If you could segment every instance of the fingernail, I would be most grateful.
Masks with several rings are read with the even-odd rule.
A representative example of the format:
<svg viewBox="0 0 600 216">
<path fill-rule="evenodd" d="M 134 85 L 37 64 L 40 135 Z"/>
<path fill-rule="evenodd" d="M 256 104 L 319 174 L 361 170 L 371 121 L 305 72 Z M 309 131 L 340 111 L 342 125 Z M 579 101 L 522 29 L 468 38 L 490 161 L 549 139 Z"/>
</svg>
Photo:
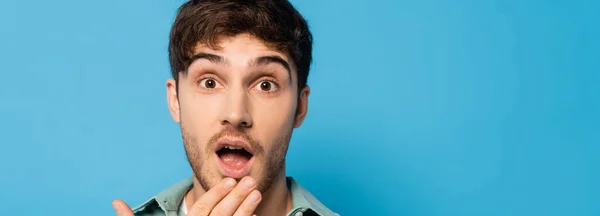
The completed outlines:
<svg viewBox="0 0 600 216">
<path fill-rule="evenodd" d="M 260 192 L 256 190 L 254 190 L 250 195 L 249 199 L 254 203 L 258 202 L 261 196 Z"/>
<path fill-rule="evenodd" d="M 251 188 L 254 187 L 256 183 L 254 179 L 252 178 L 245 178 L 243 183 L 245 187 L 246 186 L 247 188 Z"/>
<path fill-rule="evenodd" d="M 231 178 L 227 178 L 226 177 L 225 182 L 224 184 L 225 188 L 230 189 L 234 187 L 236 183 L 237 182 L 233 179 Z"/>
</svg>

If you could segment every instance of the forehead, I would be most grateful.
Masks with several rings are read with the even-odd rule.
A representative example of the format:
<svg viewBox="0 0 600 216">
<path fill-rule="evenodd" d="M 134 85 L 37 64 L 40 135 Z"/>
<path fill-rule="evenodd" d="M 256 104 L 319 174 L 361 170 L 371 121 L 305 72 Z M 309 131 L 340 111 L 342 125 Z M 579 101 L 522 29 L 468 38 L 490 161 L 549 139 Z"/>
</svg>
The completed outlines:
<svg viewBox="0 0 600 216">
<path fill-rule="evenodd" d="M 277 49 L 276 50 L 274 45 L 268 44 L 252 35 L 248 34 L 240 34 L 233 36 L 222 36 L 217 38 L 216 43 L 212 46 L 206 43 L 198 43 L 192 50 L 193 54 L 201 52 L 206 52 L 218 54 L 228 59 L 232 59 L 238 61 L 251 59 L 267 55 L 275 55 L 280 57 L 289 63 L 293 70 L 295 67 L 294 63 L 288 54 Z"/>
</svg>

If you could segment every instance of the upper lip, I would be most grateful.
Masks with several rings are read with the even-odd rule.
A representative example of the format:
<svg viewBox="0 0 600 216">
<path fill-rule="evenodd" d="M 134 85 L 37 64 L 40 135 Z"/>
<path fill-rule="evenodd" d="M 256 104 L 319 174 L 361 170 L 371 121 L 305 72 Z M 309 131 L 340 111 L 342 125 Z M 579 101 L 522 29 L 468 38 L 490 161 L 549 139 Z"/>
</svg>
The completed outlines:
<svg viewBox="0 0 600 216">
<path fill-rule="evenodd" d="M 224 138 L 220 138 L 217 142 L 216 149 L 217 152 L 226 146 L 242 147 L 245 151 L 246 151 L 251 154 L 254 155 L 253 151 L 248 143 L 244 139 L 235 137 L 222 137 Z"/>
</svg>

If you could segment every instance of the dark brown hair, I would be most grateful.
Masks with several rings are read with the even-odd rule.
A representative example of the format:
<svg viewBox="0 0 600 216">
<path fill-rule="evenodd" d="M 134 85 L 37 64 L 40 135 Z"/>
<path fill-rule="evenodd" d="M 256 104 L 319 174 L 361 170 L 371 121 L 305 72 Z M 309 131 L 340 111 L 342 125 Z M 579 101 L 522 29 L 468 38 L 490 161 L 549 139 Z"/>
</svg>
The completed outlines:
<svg viewBox="0 0 600 216">
<path fill-rule="evenodd" d="M 305 20 L 299 12 L 286 0 L 193 0 L 185 3 L 180 7 L 170 33 L 169 54 L 172 77 L 178 82 L 178 73 L 186 73 L 188 68 L 194 47 L 199 43 L 207 45 L 212 48 L 218 48 L 218 39 L 222 36 L 233 36 L 243 33 L 247 33 L 263 41 L 269 46 L 278 51 L 288 54 L 296 66 L 298 81 L 298 91 L 305 87 L 312 58 L 312 36 Z"/>
</svg>

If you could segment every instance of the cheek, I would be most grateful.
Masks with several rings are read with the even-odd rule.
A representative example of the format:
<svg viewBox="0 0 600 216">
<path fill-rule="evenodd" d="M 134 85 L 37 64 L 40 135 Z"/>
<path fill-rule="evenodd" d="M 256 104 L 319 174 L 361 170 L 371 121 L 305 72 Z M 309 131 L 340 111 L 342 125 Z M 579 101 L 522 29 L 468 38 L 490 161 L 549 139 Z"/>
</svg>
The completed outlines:
<svg viewBox="0 0 600 216">
<path fill-rule="evenodd" d="M 295 103 L 287 99 L 284 98 L 276 100 L 268 102 L 256 103 L 254 107 L 253 107 L 255 111 L 253 117 L 254 127 L 262 142 L 266 145 L 271 145 L 276 142 L 288 133 L 293 126 L 295 109 Z"/>
<path fill-rule="evenodd" d="M 213 126 L 219 122 L 219 104 L 217 98 L 212 96 L 205 96 L 201 97 L 191 94 L 182 94 L 180 100 L 180 105 L 181 125 L 185 127 L 189 132 L 193 134 L 203 143 L 207 141 L 210 137 L 212 135 L 218 132 L 218 127 Z"/>
</svg>

